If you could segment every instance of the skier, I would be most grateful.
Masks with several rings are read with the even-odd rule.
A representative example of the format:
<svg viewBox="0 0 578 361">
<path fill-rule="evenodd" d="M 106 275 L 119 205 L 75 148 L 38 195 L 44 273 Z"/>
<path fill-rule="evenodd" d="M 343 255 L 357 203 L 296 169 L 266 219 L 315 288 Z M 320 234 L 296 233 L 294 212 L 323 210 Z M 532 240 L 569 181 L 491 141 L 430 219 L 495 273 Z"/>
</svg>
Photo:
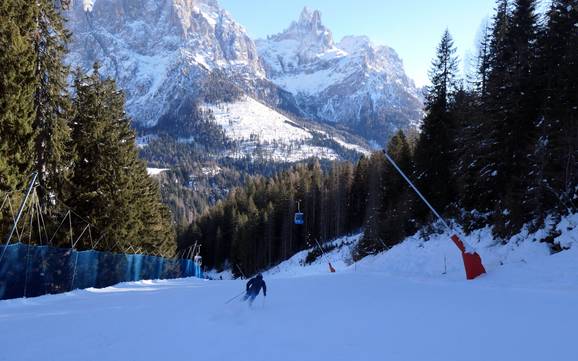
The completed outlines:
<svg viewBox="0 0 578 361">
<path fill-rule="evenodd" d="M 266 297 L 266 285 L 263 279 L 263 276 L 259 273 L 257 276 L 249 280 L 246 285 L 246 293 L 243 300 L 249 300 L 249 304 L 251 305 L 256 297 L 257 297 L 262 287 L 263 291 L 264 297 Z"/>
</svg>

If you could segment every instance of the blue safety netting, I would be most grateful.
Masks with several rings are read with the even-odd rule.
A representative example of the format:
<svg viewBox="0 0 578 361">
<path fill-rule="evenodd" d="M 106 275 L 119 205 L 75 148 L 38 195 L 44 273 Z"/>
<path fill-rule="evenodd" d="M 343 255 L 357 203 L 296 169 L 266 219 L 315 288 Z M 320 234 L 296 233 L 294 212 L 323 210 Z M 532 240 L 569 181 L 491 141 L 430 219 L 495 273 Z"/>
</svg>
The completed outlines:
<svg viewBox="0 0 578 361">
<path fill-rule="evenodd" d="M 6 246 L 0 246 L 0 254 L 5 253 L 0 262 L 0 299 L 6 299 L 37 296 L 64 292 L 92 287 L 99 288 L 107 287 L 118 283 L 151 279 L 167 279 L 187 277 L 202 277 L 202 270 L 190 259 L 167 259 L 160 257 L 135 254 L 120 254 L 90 250 L 82 251 L 44 246 L 36 246 L 19 243 Z"/>
</svg>

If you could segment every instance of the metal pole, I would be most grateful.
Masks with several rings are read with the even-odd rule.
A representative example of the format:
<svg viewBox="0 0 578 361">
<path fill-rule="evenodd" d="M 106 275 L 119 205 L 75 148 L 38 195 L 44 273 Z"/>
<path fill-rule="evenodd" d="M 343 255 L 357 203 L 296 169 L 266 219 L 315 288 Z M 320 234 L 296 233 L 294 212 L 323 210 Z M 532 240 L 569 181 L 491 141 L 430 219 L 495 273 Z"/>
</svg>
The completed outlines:
<svg viewBox="0 0 578 361">
<path fill-rule="evenodd" d="M 32 173 L 32 179 L 30 183 L 25 197 L 21 203 L 20 207 L 13 225 L 11 230 L 7 239 L 8 243 L 9 243 L 16 229 L 17 225 L 18 224 L 23 211 L 28 199 L 36 181 L 38 174 L 39 173 L 36 172 Z"/>
<path fill-rule="evenodd" d="M 238 264 L 235 264 L 238 269 L 241 273 L 241 275 L 242 275 L 244 279 L 248 279 L 247 278 L 242 270 Z"/>
<path fill-rule="evenodd" d="M 392 158 L 388 154 L 385 149 L 383 152 L 387 159 L 400 174 L 412 188 L 418 195 L 422 200 L 430 209 L 437 217 L 450 232 L 454 232 L 447 223 L 441 216 L 433 207 L 422 194 L 412 182 L 398 166 Z"/>
</svg>

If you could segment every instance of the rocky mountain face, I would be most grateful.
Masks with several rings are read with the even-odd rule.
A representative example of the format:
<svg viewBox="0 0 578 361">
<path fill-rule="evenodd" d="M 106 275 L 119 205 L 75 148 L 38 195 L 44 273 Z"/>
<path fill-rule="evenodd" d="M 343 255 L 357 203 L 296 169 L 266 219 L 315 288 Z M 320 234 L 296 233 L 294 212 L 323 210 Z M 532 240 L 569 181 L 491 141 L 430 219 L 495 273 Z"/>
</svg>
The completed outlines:
<svg viewBox="0 0 578 361">
<path fill-rule="evenodd" d="M 175 101 L 197 95 L 207 74 L 212 71 L 218 70 L 231 77 L 243 88 L 254 89 L 261 83 L 266 83 L 265 73 L 260 63 L 254 42 L 248 37 L 244 29 L 231 18 L 227 12 L 220 8 L 215 0 L 95 0 L 88 7 L 85 1 L 76 1 L 68 15 L 70 28 L 73 33 L 69 62 L 88 70 L 96 60 L 101 63 L 103 73 L 116 79 L 120 87 L 127 93 L 127 110 L 140 125 L 153 126 L 162 115 L 166 113 Z"/>
<path fill-rule="evenodd" d="M 73 34 L 69 60 L 72 65 L 90 69 L 95 61 L 100 62 L 102 74 L 115 78 L 126 94 L 128 112 L 140 127 L 154 127 L 159 120 L 182 106 L 182 102 L 203 101 L 207 92 L 213 94 L 219 89 L 231 90 L 262 103 L 274 111 L 279 110 L 285 116 L 340 125 L 358 135 L 381 144 L 396 130 L 414 127 L 421 118 L 421 102 L 412 81 L 405 75 L 401 61 L 393 49 L 374 45 L 366 37 L 347 37 L 335 44 L 330 30 L 323 25 L 319 11 L 304 10 L 300 18 L 282 33 L 254 42 L 242 27 L 214 0 L 74 0 L 68 13 L 69 27 Z"/>
<path fill-rule="evenodd" d="M 280 87 L 294 95 L 300 109 L 309 116 L 323 121 L 341 123 L 369 139 L 382 144 L 396 130 L 417 126 L 422 116 L 420 95 L 412 80 L 407 77 L 404 71 L 402 61 L 394 50 L 385 46 L 378 46 L 372 43 L 369 38 L 361 36 L 347 36 L 337 43 L 334 42 L 331 31 L 323 25 L 320 12 L 305 8 L 297 21 L 292 23 L 284 32 L 256 41 L 257 49 L 268 78 Z"/>
</svg>

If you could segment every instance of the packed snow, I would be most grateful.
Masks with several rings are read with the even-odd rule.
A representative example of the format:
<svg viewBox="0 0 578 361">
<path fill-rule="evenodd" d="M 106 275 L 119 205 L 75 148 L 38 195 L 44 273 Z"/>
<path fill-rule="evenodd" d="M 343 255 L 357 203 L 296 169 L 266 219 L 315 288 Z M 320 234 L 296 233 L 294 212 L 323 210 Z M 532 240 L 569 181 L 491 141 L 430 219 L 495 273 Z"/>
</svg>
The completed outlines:
<svg viewBox="0 0 578 361">
<path fill-rule="evenodd" d="M 192 279 L 127 283 L 104 289 L 92 289 L 36 298 L 0 301 L 1 360 L 35 361 L 39 360 L 102 361 L 134 360 L 145 361 L 179 359 L 259 361 L 272 360 L 397 360 L 459 361 L 516 360 L 573 360 L 575 356 L 575 332 L 578 321 L 578 233 L 578 216 L 565 218 L 557 227 L 562 232 L 555 242 L 570 248 L 552 255 L 545 244 L 533 241 L 544 234 L 522 232 L 505 245 L 495 243 L 485 228 L 465 238 L 476 247 L 489 271 L 474 281 L 466 281 L 459 253 L 444 232 L 425 240 L 416 235 L 386 252 L 352 263 L 350 251 L 361 236 L 356 235 L 332 241 L 337 248 L 310 265 L 303 264 L 308 251 L 302 252 L 266 273 L 267 297 L 260 296 L 251 307 L 234 297 L 243 294 L 245 280 L 215 281 Z M 329 273 L 327 261 L 335 267 L 336 273 Z"/>
</svg>

